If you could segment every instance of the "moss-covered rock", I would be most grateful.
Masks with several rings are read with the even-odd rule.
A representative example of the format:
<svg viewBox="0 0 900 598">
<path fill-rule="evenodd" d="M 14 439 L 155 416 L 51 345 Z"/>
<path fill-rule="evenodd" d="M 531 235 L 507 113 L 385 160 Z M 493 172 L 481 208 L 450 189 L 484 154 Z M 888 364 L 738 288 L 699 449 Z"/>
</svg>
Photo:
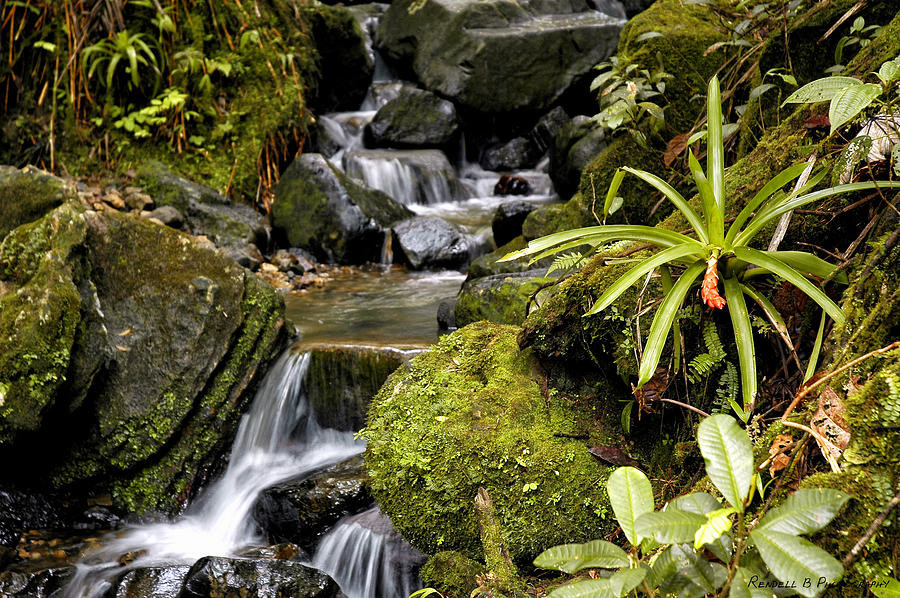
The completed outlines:
<svg viewBox="0 0 900 598">
<path fill-rule="evenodd" d="M 420 571 L 420 575 L 424 584 L 429 587 L 433 587 L 453 598 L 468 598 L 479 585 L 475 578 L 487 572 L 484 565 L 458 552 L 452 551 L 442 551 L 433 555 L 425 564 Z"/>
<path fill-rule="evenodd" d="M 63 202 L 69 194 L 62 180 L 36 169 L 25 169 L 21 170 L 8 166 L 0 166 L 0 242 L 11 231 L 21 225 L 36 220 Z"/>
<path fill-rule="evenodd" d="M 466 281 L 460 290 L 455 308 L 455 320 L 457 328 L 482 320 L 505 324 L 520 325 L 528 315 L 526 311 L 533 295 L 539 291 L 541 287 L 553 279 L 546 276 L 544 268 L 521 272 L 492 275 Z"/>
<path fill-rule="evenodd" d="M 546 386 L 531 352 L 517 349 L 516 328 L 483 322 L 466 327 L 442 338 L 430 351 L 411 360 L 408 367 L 393 373 L 371 404 L 364 436 L 368 439 L 366 461 L 376 502 L 408 541 L 423 551 L 457 550 L 474 559 L 482 555 L 474 504 L 477 488 L 484 487 L 493 499 L 498 522 L 508 541 L 510 552 L 515 560 L 529 563 L 542 549 L 567 541 L 581 541 L 601 536 L 615 526 L 603 487 L 611 470 L 592 457 L 584 443 L 570 436 L 586 433 L 593 442 L 609 444 L 609 424 L 602 413 L 564 399 Z"/>
<path fill-rule="evenodd" d="M 5 339 L 0 354 L 0 454 L 19 456 L 3 473 L 9 480 L 41 471 L 57 489 L 78 484 L 111 492 L 117 504 L 130 510 L 173 509 L 185 503 L 195 482 L 202 480 L 204 464 L 227 445 L 253 384 L 284 337 L 283 300 L 273 289 L 220 253 L 196 245 L 188 236 L 138 218 L 113 212 L 97 213 L 68 202 L 42 219 L 14 230 L 0 247 L 0 334 Z M 42 448 L 22 450 L 25 444 Z"/>
</svg>

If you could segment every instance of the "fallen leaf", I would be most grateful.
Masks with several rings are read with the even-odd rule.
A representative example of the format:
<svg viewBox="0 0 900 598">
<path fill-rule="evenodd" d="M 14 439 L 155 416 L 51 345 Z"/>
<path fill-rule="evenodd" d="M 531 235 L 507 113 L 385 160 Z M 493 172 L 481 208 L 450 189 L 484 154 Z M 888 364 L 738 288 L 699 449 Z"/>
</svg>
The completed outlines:
<svg viewBox="0 0 900 598">
<path fill-rule="evenodd" d="M 830 128 L 830 121 L 828 116 L 823 114 L 824 115 L 815 115 L 806 119 L 804 122 L 804 127 L 811 130 L 814 129 Z"/>
<path fill-rule="evenodd" d="M 630 466 L 638 468 L 642 468 L 639 462 L 632 458 L 619 447 L 600 445 L 589 448 L 588 451 L 596 457 L 608 463 L 618 466 Z"/>
<path fill-rule="evenodd" d="M 819 396 L 819 406 L 810 423 L 812 429 L 831 442 L 833 446 L 827 447 L 819 446 L 824 455 L 826 448 L 835 461 L 843 454 L 851 439 L 851 434 L 846 428 L 846 422 L 843 416 L 844 406 L 840 396 L 828 386 Z"/>
<path fill-rule="evenodd" d="M 773 441 L 769 449 L 770 461 L 770 467 L 769 469 L 770 475 L 774 477 L 775 473 L 784 469 L 790 464 L 790 458 L 788 454 L 794 443 L 793 437 L 789 434 L 779 434 Z"/>
<path fill-rule="evenodd" d="M 132 330 L 130 328 L 118 334 L 119 337 L 123 337 L 131 334 L 132 332 Z"/>
<path fill-rule="evenodd" d="M 126 351 L 130 351 L 131 350 L 127 347 L 120 345 L 115 345 L 115 348 L 121 351 L 128 352 Z"/>
<path fill-rule="evenodd" d="M 664 155 L 664 164 L 666 168 L 670 168 L 675 159 L 683 153 L 687 147 L 686 143 L 690 136 L 689 133 L 682 133 L 672 138 L 668 143 Z"/>
</svg>

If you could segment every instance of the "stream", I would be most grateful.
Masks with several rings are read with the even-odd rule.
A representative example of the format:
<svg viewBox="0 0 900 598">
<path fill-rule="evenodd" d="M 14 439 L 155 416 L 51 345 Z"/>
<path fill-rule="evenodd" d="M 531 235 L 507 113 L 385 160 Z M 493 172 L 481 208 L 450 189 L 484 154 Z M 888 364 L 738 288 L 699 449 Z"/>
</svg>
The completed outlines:
<svg viewBox="0 0 900 598">
<path fill-rule="evenodd" d="M 324 287 L 286 296 L 287 316 L 296 324 L 300 343 L 284 353 L 268 372 L 240 426 L 223 476 L 203 491 L 182 516 L 173 521 L 136 525 L 106 535 L 97 546 L 86 551 L 62 594 L 63 598 L 193 595 L 191 588 L 215 576 L 215 566 L 231 567 L 235 561 L 206 559 L 211 556 L 239 560 L 268 544 L 254 517 L 254 509 L 266 489 L 289 480 L 300 480 L 359 455 L 366 447 L 350 430 L 331 429 L 318 424 L 305 388 L 312 355 L 297 347 L 370 347 L 415 354 L 434 342 L 439 334 L 436 315 L 439 302 L 455 297 L 466 274 L 456 270 L 411 271 L 393 264 L 388 250 L 380 264 L 334 269 Z M 391 74 L 377 56 L 376 80 L 360 111 L 323 115 L 318 120 L 339 145 L 328 159 L 353 178 L 384 191 L 419 215 L 438 216 L 464 229 L 477 248 L 473 256 L 494 249 L 490 221 L 497 207 L 511 198 L 492 194 L 500 174 L 467 162 L 462 145 L 455 157 L 433 150 L 363 150 L 362 129 L 391 95 L 373 93 L 374 88 L 403 90 L 404 84 L 384 80 Z M 292 560 L 328 574 L 348 598 L 403 598 L 421 586 L 417 573 L 424 557 L 400 539 L 388 520 L 373 506 L 341 518 L 318 542 L 313 554 L 299 555 Z M 539 205 L 557 200 L 544 160 L 536 169 L 513 173 L 529 182 L 530 194 L 516 197 Z M 123 580 L 138 572 L 153 572 L 151 585 L 129 589 Z M 259 596 L 277 595 L 276 586 L 256 588 Z M 416 169 L 409 166 L 411 156 L 420 162 Z"/>
</svg>

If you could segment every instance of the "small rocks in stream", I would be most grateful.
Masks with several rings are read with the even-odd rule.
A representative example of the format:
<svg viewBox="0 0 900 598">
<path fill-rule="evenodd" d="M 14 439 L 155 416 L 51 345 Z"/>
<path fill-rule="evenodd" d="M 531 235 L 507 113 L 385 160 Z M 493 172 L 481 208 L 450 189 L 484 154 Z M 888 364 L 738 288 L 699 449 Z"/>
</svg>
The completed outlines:
<svg viewBox="0 0 900 598">
<path fill-rule="evenodd" d="M 282 272 L 291 272 L 302 275 L 307 272 L 313 272 L 316 268 L 314 261 L 301 250 L 295 249 L 293 250 L 279 250 L 271 257 L 270 261 Z"/>
<path fill-rule="evenodd" d="M 142 216 L 153 219 L 155 219 L 167 226 L 174 228 L 179 229 L 183 226 L 184 222 L 183 216 L 179 210 L 172 206 L 165 205 L 148 212 L 142 212 Z"/>
<path fill-rule="evenodd" d="M 503 173 L 500 177 L 493 190 L 493 194 L 502 196 L 509 195 L 527 195 L 530 191 L 530 186 L 527 180 L 520 176 L 516 176 Z"/>
<path fill-rule="evenodd" d="M 444 331 L 454 330 L 457 328 L 455 315 L 456 299 L 447 299 L 440 301 L 437 311 L 437 321 L 440 330 L 446 330 Z"/>
<path fill-rule="evenodd" d="M 497 209 L 494 214 L 491 225 L 495 243 L 499 247 L 508 243 L 518 236 L 522 234 L 522 225 L 528 214 L 535 210 L 537 206 L 527 201 L 521 200 L 503 202 Z"/>
<path fill-rule="evenodd" d="M 240 596 L 244 598 L 279 598 L 285 596 L 296 598 L 336 598 L 340 591 L 336 583 L 326 574 L 296 562 L 271 559 L 239 559 L 220 557 L 203 557 L 191 567 L 179 596 L 183 598 L 208 598 L 212 596 Z"/>
<path fill-rule="evenodd" d="M 127 207 L 133 210 L 141 211 L 152 210 L 155 206 L 155 202 L 151 196 L 142 192 L 139 188 L 133 187 L 126 187 L 125 190 L 126 194 L 124 200 Z"/>
<path fill-rule="evenodd" d="M 487 148 L 478 161 L 484 169 L 492 171 L 517 170 L 534 166 L 541 157 L 541 152 L 532 141 L 524 137 L 517 137 L 507 142 Z"/>
<path fill-rule="evenodd" d="M 394 225 L 392 229 L 394 246 L 393 251 L 395 258 L 401 257 L 415 270 L 434 268 L 458 269 L 463 267 L 471 260 L 474 246 L 473 240 L 458 227 L 440 218 L 429 216 L 416 216 Z"/>
</svg>

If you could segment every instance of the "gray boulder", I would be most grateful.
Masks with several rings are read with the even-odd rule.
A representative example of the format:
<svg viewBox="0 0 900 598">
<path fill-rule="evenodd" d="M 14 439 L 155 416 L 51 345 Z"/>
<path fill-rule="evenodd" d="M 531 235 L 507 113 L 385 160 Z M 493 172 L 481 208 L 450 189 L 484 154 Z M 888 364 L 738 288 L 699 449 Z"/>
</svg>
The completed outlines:
<svg viewBox="0 0 900 598">
<path fill-rule="evenodd" d="M 591 9 L 584 0 L 538 0 L 517 2 L 513 0 L 487 0 L 476 2 L 465 0 L 396 0 L 381 21 L 376 43 L 386 56 L 414 72 L 418 80 L 425 88 L 476 112 L 497 113 L 520 109 L 539 110 L 548 108 L 574 83 L 589 73 L 593 66 L 614 52 L 624 20 Z"/>
<path fill-rule="evenodd" d="M 395 259 L 399 258 L 415 270 L 426 269 L 459 269 L 467 265 L 472 258 L 472 254 L 475 248 L 475 243 L 464 231 L 440 218 L 429 216 L 417 216 L 394 225 L 392 230 L 394 235 L 393 252 Z"/>
<path fill-rule="evenodd" d="M 377 110 L 381 108 L 391 101 L 408 94 L 418 89 L 413 83 L 397 80 L 392 80 L 388 81 L 383 81 L 373 82 L 361 107 L 364 110 Z"/>
<path fill-rule="evenodd" d="M 392 224 L 410 216 L 411 212 L 382 192 L 365 187 L 342 173 L 320 154 L 302 154 L 288 167 L 275 189 L 272 213 L 273 230 L 283 243 L 307 250 L 320 262 L 355 264 L 380 261 L 386 235 Z"/>
<path fill-rule="evenodd" d="M 505 245 L 517 237 L 522 234 L 522 224 L 529 213 L 535 210 L 537 206 L 530 202 L 522 200 L 504 202 L 498 207 L 494 214 L 491 225 L 495 244 L 499 247 Z"/>
<path fill-rule="evenodd" d="M 114 579 L 110 588 L 105 595 L 109 598 L 170 598 L 178 595 L 190 569 L 188 565 L 172 565 L 157 567 L 143 567 L 130 570 Z"/>
<path fill-rule="evenodd" d="M 212 557 L 205 557 L 191 566 L 179 598 L 211 598 L 215 596 L 240 596 L 244 598 L 279 598 L 289 596 L 293 598 L 335 598 L 341 594 L 338 586 L 329 576 L 317 570 L 289 560 Z"/>
<path fill-rule="evenodd" d="M 560 197 L 569 197 L 577 190 L 583 169 L 603 151 L 607 146 L 606 136 L 602 128 L 595 126 L 589 118 L 584 116 L 576 116 L 558 132 L 550 151 L 549 174 Z"/>
<path fill-rule="evenodd" d="M 71 190 L 67 189 L 61 179 L 32 167 L 27 167 L 20 170 L 10 166 L 0 166 L 0 243 L 10 231 L 21 225 L 38 219 L 74 194 Z"/>
<path fill-rule="evenodd" d="M 413 148 L 439 148 L 449 146 L 457 139 L 459 128 L 455 107 L 450 101 L 444 100 L 429 92 L 421 90 L 411 90 L 386 103 L 379 109 L 364 131 L 365 144 L 369 147 Z"/>
<path fill-rule="evenodd" d="M 304 8 L 305 20 L 309 25 L 309 34 L 312 38 L 312 45 L 317 51 L 317 66 L 322 78 L 313 89 L 312 105 L 318 113 L 357 109 L 365 96 L 374 72 L 374 63 L 366 46 L 366 37 L 359 23 L 352 13 L 344 7 L 331 7 L 328 11 L 312 6 Z"/>
<path fill-rule="evenodd" d="M 518 137 L 506 142 L 487 148 L 479 160 L 480 165 L 486 170 L 495 171 L 505 171 L 518 170 L 534 166 L 541 157 L 541 153 L 531 140 L 525 137 Z"/>
</svg>

